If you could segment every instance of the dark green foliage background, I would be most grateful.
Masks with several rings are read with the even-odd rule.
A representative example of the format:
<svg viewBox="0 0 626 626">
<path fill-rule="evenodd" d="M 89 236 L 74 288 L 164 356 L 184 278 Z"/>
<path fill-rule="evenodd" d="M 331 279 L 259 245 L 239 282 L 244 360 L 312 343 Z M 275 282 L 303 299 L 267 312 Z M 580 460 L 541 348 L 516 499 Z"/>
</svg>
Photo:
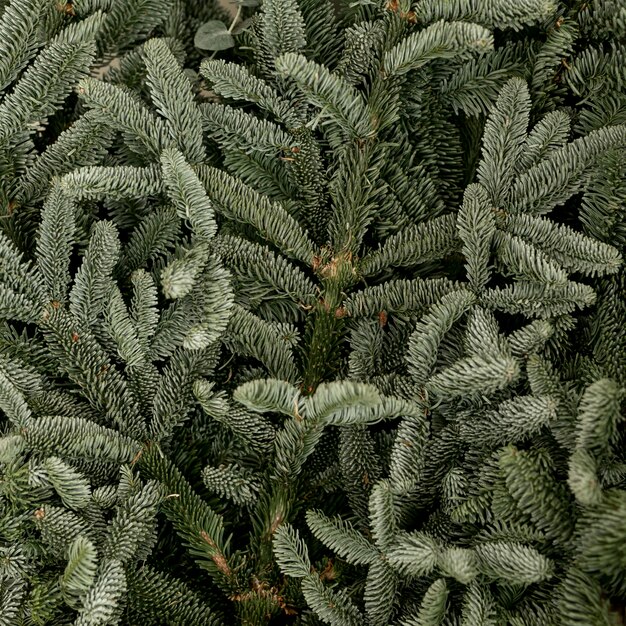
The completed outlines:
<svg viewBox="0 0 626 626">
<path fill-rule="evenodd" d="M 623 0 L 419 0 L 284 0 L 244 1 L 229 7 L 191 0 L 25 0 L 0 2 L 0 619 L 0 626 L 281 624 L 351 626 L 617 626 L 626 620 L 626 464 L 623 420 L 626 396 L 626 74 L 626 5 Z"/>
</svg>

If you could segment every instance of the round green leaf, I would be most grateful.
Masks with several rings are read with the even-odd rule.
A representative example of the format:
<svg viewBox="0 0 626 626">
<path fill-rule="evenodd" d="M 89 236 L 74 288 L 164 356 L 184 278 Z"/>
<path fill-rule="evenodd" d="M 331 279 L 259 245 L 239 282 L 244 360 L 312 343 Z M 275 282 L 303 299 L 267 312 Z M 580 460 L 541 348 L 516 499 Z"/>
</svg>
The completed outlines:
<svg viewBox="0 0 626 626">
<path fill-rule="evenodd" d="M 198 48 L 204 50 L 210 50 L 214 51 L 227 49 L 234 46 L 234 39 L 223 22 L 218 20 L 213 20 L 203 23 L 195 34 L 194 45 Z"/>
</svg>

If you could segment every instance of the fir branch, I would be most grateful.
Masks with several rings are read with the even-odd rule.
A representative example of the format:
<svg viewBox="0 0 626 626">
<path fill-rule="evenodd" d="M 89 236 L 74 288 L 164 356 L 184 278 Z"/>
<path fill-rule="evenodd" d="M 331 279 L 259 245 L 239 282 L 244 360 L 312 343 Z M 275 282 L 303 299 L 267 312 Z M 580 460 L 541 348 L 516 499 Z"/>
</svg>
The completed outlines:
<svg viewBox="0 0 626 626">
<path fill-rule="evenodd" d="M 107 82 L 117 85 L 123 85 L 139 95 L 143 95 L 147 92 L 145 88 L 146 68 L 144 56 L 146 42 L 132 48 L 122 55 L 119 61 L 119 65 L 115 64 L 110 67 L 103 79 Z M 167 47 L 181 65 L 184 63 L 186 54 L 181 40 L 170 37 L 163 37 L 161 40 Z"/>
<path fill-rule="evenodd" d="M 39 0 L 14 1 L 9 3 L 4 9 L 0 23 L 0 91 L 4 91 L 15 79 L 19 73 L 27 64 L 40 43 L 38 37 L 38 29 L 40 18 L 46 3 Z"/>
<path fill-rule="evenodd" d="M 555 287 L 562 286 L 567 282 L 567 273 L 543 252 L 530 243 L 516 236 L 512 236 L 504 232 L 496 232 L 493 237 L 499 259 L 505 264 L 512 275 L 524 280 Z"/>
<path fill-rule="evenodd" d="M 329 190 L 334 209 L 327 227 L 330 241 L 334 250 L 355 254 L 360 250 L 364 238 L 374 215 L 375 204 L 380 187 L 379 179 L 380 173 L 380 165 L 384 152 L 377 151 L 374 143 L 370 143 L 364 145 L 356 143 L 347 146 L 341 153 L 336 173 L 331 181 Z"/>
<path fill-rule="evenodd" d="M 464 596 L 462 611 L 462 619 L 461 626 L 470 626 L 473 624 L 480 624 L 485 626 L 489 626 L 496 623 L 496 615 L 494 598 L 488 587 L 474 581 L 468 586 Z"/>
<path fill-rule="evenodd" d="M 305 399 L 304 404 L 307 416 L 317 421 L 326 421 L 331 423 L 343 413 L 354 408 L 364 412 L 370 408 L 377 408 L 381 403 L 382 399 L 374 385 L 349 381 L 335 381 L 320 384 L 313 395 Z"/>
<path fill-rule="evenodd" d="M 107 296 L 107 301 L 104 307 L 104 325 L 109 335 L 116 344 L 117 352 L 128 368 L 133 368 L 145 364 L 145 357 L 146 351 L 140 342 L 121 293 L 117 285 L 112 285 L 108 290 L 101 288 Z"/>
<path fill-rule="evenodd" d="M 106 460 L 119 464 L 124 463 L 130 463 L 140 450 L 141 446 L 138 442 L 111 429 L 81 418 L 57 416 L 43 416 L 32 422 L 23 434 L 26 444 L 33 449 L 43 454 L 54 454 L 81 459 Z"/>
<path fill-rule="evenodd" d="M 302 592 L 308 604 L 325 622 L 334 626 L 358 626 L 364 622 L 364 617 L 353 603 L 347 593 L 343 590 L 335 591 L 331 588 L 324 586 L 318 575 L 312 575 L 302 579 Z"/>
<path fill-rule="evenodd" d="M 270 157 L 276 158 L 282 153 L 289 154 L 289 151 L 297 147 L 292 137 L 279 126 L 271 121 L 262 119 L 242 110 L 216 103 L 201 104 L 202 125 L 204 129 L 213 139 L 226 148 L 246 153 L 257 152 L 265 153 Z"/>
<path fill-rule="evenodd" d="M 147 35 L 164 22 L 169 14 L 170 5 L 167 0 L 120 0 L 111 3 L 99 39 L 100 49 L 117 52 L 127 47 L 138 40 L 145 39 Z"/>
<path fill-rule="evenodd" d="M 131 302 L 129 310 L 130 318 L 139 344 L 145 352 L 158 326 L 157 294 L 156 286 L 151 276 L 146 272 L 141 269 L 132 273 L 130 277 L 133 289 Z"/>
<path fill-rule="evenodd" d="M 166 253 L 173 247 L 176 240 L 180 234 L 180 219 L 175 208 L 170 206 L 159 206 L 140 221 L 133 230 L 127 243 L 122 248 L 120 264 L 128 273 L 140 269 L 149 262 Z"/>
<path fill-rule="evenodd" d="M 294 0 L 268 0 L 263 6 L 260 25 L 262 34 L 265 53 L 271 57 L 277 57 L 285 53 L 299 51 L 306 45 L 305 32 L 305 26 L 298 2 Z"/>
<path fill-rule="evenodd" d="M 357 318 L 379 316 L 382 310 L 388 314 L 402 314 L 417 311 L 421 311 L 440 300 L 445 294 L 458 290 L 459 284 L 451 281 L 446 278 L 439 278 L 425 279 L 417 278 L 410 280 L 391 280 L 384 283 L 363 289 L 352 294 L 344 301 L 344 309 L 349 316 Z"/>
<path fill-rule="evenodd" d="M 189 297 L 191 301 L 191 319 L 197 320 L 194 324 L 190 324 L 186 330 L 182 346 L 190 350 L 202 350 L 217 340 L 226 331 L 233 313 L 234 302 L 232 289 L 229 275 L 213 256 L 208 258 L 206 268 Z"/>
<path fill-rule="evenodd" d="M 145 433 L 145 424 L 138 405 L 120 372 L 115 368 L 106 354 L 85 325 L 80 323 L 69 313 L 59 308 L 52 306 L 45 311 L 42 327 L 49 349 L 58 360 L 60 366 L 81 389 L 93 407 L 107 417 L 111 424 L 115 424 L 122 432 L 131 436 L 140 437 Z"/>
<path fill-rule="evenodd" d="M 576 232 L 568 226 L 555 224 L 546 218 L 523 215 L 514 215 L 507 218 L 505 226 L 508 232 L 517 237 L 522 237 L 551 257 L 562 267 L 569 272 L 576 272 L 592 276 L 617 272 L 623 262 L 617 249 Z"/>
<path fill-rule="evenodd" d="M 452 326 L 471 305 L 474 301 L 474 297 L 470 292 L 463 290 L 458 290 L 445 295 L 433 306 L 429 312 L 417 325 L 410 339 L 407 356 L 408 368 L 417 384 L 422 385 L 427 381 L 436 363 L 439 345 Z"/>
<path fill-rule="evenodd" d="M 426 422 L 427 410 L 417 408 L 403 416 L 397 429 L 389 463 L 389 479 L 392 490 L 396 493 L 408 493 L 418 480 L 424 462 L 425 448 L 427 443 L 428 423 Z"/>
<path fill-rule="evenodd" d="M 378 551 L 364 535 L 354 528 L 351 523 L 338 517 L 329 518 L 320 511 L 309 510 L 306 515 L 307 524 L 315 536 L 342 558 L 355 565 L 370 565 L 381 559 Z"/>
<path fill-rule="evenodd" d="M 389 548 L 386 552 L 389 563 L 400 573 L 411 576 L 427 576 L 433 572 L 437 564 L 440 546 L 433 538 L 422 532 L 412 532 L 398 538 Z"/>
<path fill-rule="evenodd" d="M 515 168 L 518 173 L 524 172 L 533 167 L 552 154 L 565 146 L 569 137 L 571 121 L 569 115 L 564 111 L 554 111 L 543 117 L 533 128 L 526 139 Z"/>
<path fill-rule="evenodd" d="M 182 68 L 172 53 L 165 41 L 158 39 L 152 39 L 143 46 L 147 75 L 147 81 L 150 88 L 151 99 L 160 114 L 166 119 L 170 136 L 174 137 L 178 148 L 191 163 L 203 162 L 205 152 L 203 144 L 202 129 L 202 122 L 199 109 L 195 102 L 189 80 L 182 72 Z"/>
<path fill-rule="evenodd" d="M 297 371 L 293 355 L 289 345 L 276 327 L 235 304 L 228 326 L 228 332 L 225 340 L 237 353 L 255 358 L 266 367 L 271 376 L 291 381 L 297 380 Z"/>
<path fill-rule="evenodd" d="M 374 131 L 366 105 L 361 94 L 339 76 L 333 74 L 325 67 L 307 59 L 302 55 L 291 53 L 282 55 L 276 59 L 276 67 L 282 76 L 289 77 L 294 80 L 310 102 L 322 110 L 322 114 L 326 116 L 350 137 L 364 139 L 372 135 Z"/>
<path fill-rule="evenodd" d="M 275 253 L 268 247 L 237 237 L 225 235 L 216 238 L 212 249 L 220 258 L 224 264 L 242 279 L 246 279 L 242 288 L 246 297 L 253 299 L 248 282 L 254 285 L 258 289 L 260 285 L 267 284 L 271 292 L 267 297 L 273 304 L 280 298 L 285 298 L 302 307 L 312 305 L 315 301 L 317 289 L 307 275 L 283 257 Z"/>
<path fill-rule="evenodd" d="M 218 229 L 214 217 L 213 208 L 199 179 L 181 152 L 173 148 L 164 151 L 161 156 L 161 164 L 163 172 L 163 180 L 171 199 L 178 211 L 179 217 L 188 220 L 197 240 L 203 242 L 210 240 Z"/>
<path fill-rule="evenodd" d="M 4 371 L 0 371 L 0 407 L 10 422 L 18 428 L 24 428 L 28 426 L 32 420 L 32 415 L 25 398 L 23 394 L 19 389 L 7 376 Z"/>
<path fill-rule="evenodd" d="M 162 486 L 155 481 L 149 481 L 117 507 L 116 514 L 107 529 L 107 535 L 102 548 L 102 557 L 107 560 L 117 560 L 123 564 L 127 564 L 139 556 L 144 545 L 153 543 L 155 527 L 155 519 L 158 507 L 164 495 Z"/>
<path fill-rule="evenodd" d="M 144 565 L 139 568 L 127 570 L 127 582 L 129 590 L 129 610 L 139 619 L 145 619 L 149 616 L 154 621 L 165 618 L 169 624 L 183 623 L 189 626 L 219 626 L 224 623 L 222 616 L 213 609 L 198 592 L 193 590 L 182 581 L 175 578 L 148 565 Z"/>
<path fill-rule="evenodd" d="M 76 622 L 76 626 L 93 626 L 98 623 L 119 619 L 122 599 L 126 590 L 126 580 L 124 570 L 121 563 L 116 560 L 102 562 L 95 582 L 84 598 Z"/>
<path fill-rule="evenodd" d="M 520 513 L 531 518 L 534 525 L 558 543 L 567 541 L 573 532 L 572 515 L 568 496 L 563 484 L 552 480 L 554 470 L 547 454 L 543 451 L 521 451 L 511 445 L 501 451 L 499 458 L 500 467 L 505 479 L 507 488 L 514 500 Z"/>
<path fill-rule="evenodd" d="M 459 20 L 478 23 L 489 28 L 510 29 L 519 30 L 524 26 L 541 22 L 555 13 L 557 6 L 553 0 L 524 0 L 518 4 L 512 5 L 504 0 L 489 0 L 485 2 L 478 2 L 474 0 L 456 0 L 442 5 L 435 0 L 425 0 L 418 5 L 415 14 L 418 21 L 428 24 L 440 20 Z"/>
<path fill-rule="evenodd" d="M 147 196 L 158 194 L 164 189 L 159 170 L 155 165 L 146 167 L 120 166 L 107 167 L 103 166 L 96 166 L 79 168 L 67 174 L 60 179 L 59 186 L 67 193 L 77 200 L 88 199 L 102 199 L 107 198 L 121 200 L 132 198 L 143 198 Z"/>
<path fill-rule="evenodd" d="M 495 411 L 489 411 L 483 415 L 471 417 L 459 424 L 460 436 L 467 441 L 480 446 L 494 446 L 503 445 L 509 442 L 521 442 L 536 434 L 543 428 L 549 425 L 552 420 L 556 419 L 556 402 L 549 396 L 520 396 L 511 400 L 501 403 Z"/>
<path fill-rule="evenodd" d="M 520 79 L 511 79 L 505 84 L 487 121 L 483 137 L 483 157 L 478 167 L 478 180 L 488 192 L 490 200 L 495 208 L 501 208 L 505 202 L 515 173 L 515 166 L 523 150 L 529 118 L 531 104 L 529 92 L 525 82 Z"/>
<path fill-rule="evenodd" d="M 383 551 L 387 551 L 393 544 L 398 534 L 398 520 L 395 508 L 395 502 L 396 498 L 390 487 L 389 481 L 381 480 L 373 487 L 369 501 L 369 514 L 372 537 L 377 548 Z"/>
<path fill-rule="evenodd" d="M 476 546 L 475 550 L 478 557 L 480 570 L 487 578 L 519 584 L 529 584 L 548 579 L 553 575 L 554 564 L 532 547 L 514 543 L 495 542 Z"/>
<path fill-rule="evenodd" d="M 76 510 L 83 509 L 89 505 L 91 494 L 91 487 L 86 479 L 72 467 L 57 457 L 52 456 L 45 459 L 44 466 L 48 479 L 66 507 Z"/>
<path fill-rule="evenodd" d="M 587 183 L 585 172 L 606 150 L 626 144 L 626 126 L 605 127 L 578 139 L 551 153 L 549 157 L 540 162 L 518 178 L 511 191 L 507 209 L 515 213 L 525 212 L 536 215 L 548 213 L 556 206 L 563 203 Z"/>
<path fill-rule="evenodd" d="M 467 394 L 486 394 L 493 393 L 510 385 L 516 381 L 520 374 L 519 366 L 516 361 L 503 355 L 495 355 L 487 356 L 479 355 L 462 359 L 432 376 L 426 384 L 426 389 L 440 397 L 450 398 L 463 396 Z"/>
<path fill-rule="evenodd" d="M 236 221 L 250 224 L 256 228 L 261 236 L 278 247 L 286 256 L 297 259 L 308 265 L 312 263 L 315 248 L 296 221 L 280 204 L 273 202 L 224 172 L 205 166 L 198 166 L 197 173 L 204 185 L 208 195 L 216 204 L 215 210 Z"/>
<path fill-rule="evenodd" d="M 364 591 L 364 602 L 368 623 L 374 626 L 382 626 L 387 625 L 395 612 L 396 598 L 400 585 L 400 580 L 396 573 L 384 560 L 380 559 L 372 564 L 369 568 Z"/>
<path fill-rule="evenodd" d="M 304 578 L 310 575 L 311 570 L 311 566 L 306 545 L 299 536 L 298 532 L 289 524 L 281 524 L 274 534 L 273 543 L 273 547 L 277 562 L 285 574 L 299 578 Z"/>
<path fill-rule="evenodd" d="M 460 237 L 463 242 L 463 253 L 466 259 L 466 268 L 468 281 L 475 292 L 480 292 L 489 281 L 490 271 L 489 261 L 491 252 L 491 245 L 496 229 L 496 225 L 493 207 L 489 201 L 486 190 L 481 185 L 470 185 L 465 191 L 463 203 L 457 218 L 457 226 Z"/>
<path fill-rule="evenodd" d="M 79 536 L 92 540 L 93 529 L 89 528 L 86 521 L 75 513 L 64 508 L 48 504 L 38 509 L 35 518 L 36 528 L 40 531 L 43 544 L 55 555 L 64 556 L 70 547 Z"/>
<path fill-rule="evenodd" d="M 579 406 L 579 413 L 576 428 L 576 448 L 587 450 L 598 456 L 608 452 L 609 446 L 618 442 L 618 424 L 622 418 L 620 412 L 620 403 L 624 396 L 624 391 L 620 389 L 616 383 L 608 379 L 602 379 L 595 382 L 586 389 Z"/>
<path fill-rule="evenodd" d="M 74 205 L 70 198 L 55 185 L 49 195 L 43 209 L 40 223 L 36 257 L 38 268 L 44 280 L 50 299 L 63 304 L 66 299 L 70 276 L 69 266 L 75 229 Z"/>
<path fill-rule="evenodd" d="M 96 80 L 92 78 L 88 78 L 81 81 L 78 86 L 78 93 L 87 106 L 100 113 L 114 129 L 118 129 L 122 132 L 129 148 L 142 157 L 147 152 L 152 159 L 158 158 L 167 141 L 167 132 L 165 123 L 151 112 L 137 99 L 122 88 Z"/>
<path fill-rule="evenodd" d="M 117 261 L 119 252 L 119 241 L 116 229 L 109 221 L 99 221 L 94 227 L 81 265 L 76 274 L 74 285 L 69 296 L 69 310 L 78 321 L 87 328 L 92 325 L 105 306 L 113 269 Z"/>
<path fill-rule="evenodd" d="M 511 286 L 488 289 L 481 298 L 482 305 L 513 314 L 522 314 L 528 317 L 548 318 L 566 314 L 578 309 L 583 309 L 593 304 L 596 300 L 596 295 L 592 288 L 586 285 L 570 281 L 563 284 L 549 285 L 519 280 Z"/>
<path fill-rule="evenodd" d="M 223 97 L 247 101 L 255 104 L 261 109 L 269 113 L 289 128 L 300 126 L 304 121 L 293 108 L 269 83 L 254 75 L 244 66 L 215 59 L 203 59 L 200 68 L 200 72 L 210 83 L 212 90 Z"/>
<path fill-rule="evenodd" d="M 406 619 L 401 622 L 402 626 L 437 626 L 443 622 L 447 612 L 447 605 L 448 596 L 450 592 L 444 578 L 439 578 L 430 585 L 423 597 L 415 618 Z"/>
<path fill-rule="evenodd" d="M 207 362 L 213 356 L 210 351 L 189 351 L 178 349 L 170 358 L 160 378 L 156 392 L 151 400 L 152 418 L 150 425 L 150 431 L 154 440 L 159 441 L 167 440 L 172 434 L 176 427 L 182 424 L 188 417 L 193 405 L 191 403 L 194 382 L 199 373 L 201 362 L 206 368 Z"/>
<path fill-rule="evenodd" d="M 367 276 L 374 275 L 389 267 L 405 267 L 444 257 L 458 248 L 458 237 L 456 229 L 456 219 L 454 215 L 444 215 L 405 229 L 387 239 L 382 246 L 363 257 L 359 264 L 359 269 L 362 275 Z"/>
<path fill-rule="evenodd" d="M 218 584 L 228 589 L 233 574 L 229 559 L 229 549 L 230 537 L 224 537 L 224 523 L 222 518 L 198 496 L 181 473 L 168 459 L 164 458 L 155 445 L 145 451 L 139 460 L 140 466 L 147 475 L 159 481 L 165 488 L 168 494 L 176 494 L 163 501 L 162 509 L 174 527 L 197 564 L 211 575 Z"/>
<path fill-rule="evenodd" d="M 261 486 L 258 480 L 248 471 L 236 464 L 231 464 L 224 466 L 217 467 L 206 466 L 202 472 L 202 479 L 207 489 L 223 498 L 227 498 L 235 504 L 239 505 L 250 506 L 256 502 Z"/>
<path fill-rule="evenodd" d="M 538 352 L 544 348 L 545 344 L 552 336 L 554 332 L 554 327 L 549 321 L 543 320 L 536 320 L 519 329 L 507 337 L 512 355 L 517 358 L 527 358 L 530 354 Z"/>
<path fill-rule="evenodd" d="M 47 301 L 45 284 L 39 275 L 28 263 L 24 262 L 22 256 L 16 248 L 4 234 L 0 233 L 0 311 L 4 311 L 3 317 L 7 319 L 13 319 L 13 315 L 17 315 L 16 319 L 24 319 L 30 322 L 36 321 L 41 313 L 41 306 Z"/>
<path fill-rule="evenodd" d="M 5 142 L 22 130 L 53 114 L 58 106 L 67 96 L 76 82 L 86 74 L 94 59 L 95 53 L 94 37 L 103 20 L 102 13 L 96 13 L 82 22 L 72 24 L 59 34 L 38 56 L 13 89 L 0 105 L 0 142 Z"/>
<path fill-rule="evenodd" d="M 385 33 L 383 24 L 378 21 L 365 21 L 353 25 L 345 29 L 344 34 L 345 39 L 344 48 L 336 68 L 336 72 L 354 86 L 371 71 L 382 50 Z"/>
<path fill-rule="evenodd" d="M 390 75 L 401 75 L 421 67 L 434 59 L 469 58 L 472 54 L 484 52 L 493 48 L 493 36 L 488 30 L 476 24 L 461 22 L 446 22 L 442 20 L 434 23 L 427 28 L 413 33 L 384 53 L 384 71 Z"/>
<path fill-rule="evenodd" d="M 224 392 L 213 391 L 213 384 L 205 380 L 199 379 L 193 383 L 193 391 L 194 395 L 206 414 L 229 429 L 245 446 L 262 453 L 267 453 L 273 444 L 276 429 L 270 420 L 254 412 L 248 411 L 239 406 L 231 404 L 225 396 Z M 243 392 L 241 386 L 235 392 L 238 398 Z"/>
<path fill-rule="evenodd" d="M 472 58 L 466 61 L 448 77 L 443 78 L 440 88 L 442 98 L 447 106 L 451 106 L 457 115 L 461 110 L 468 116 L 487 115 L 497 101 L 498 96 L 508 79 L 515 77 L 522 77 L 524 73 L 523 57 L 525 50 L 522 45 L 509 45 L 503 47 L 484 54 L 477 58 Z"/>
<path fill-rule="evenodd" d="M 291 417 L 297 417 L 305 406 L 299 391 L 289 382 L 277 379 L 267 379 L 263 380 L 254 380 L 239 386 L 233 394 L 233 398 L 251 410 L 259 413 L 278 412 Z"/>
<path fill-rule="evenodd" d="M 99 111 L 88 111 L 66 130 L 62 132 L 54 143 L 49 144 L 44 152 L 37 156 L 33 163 L 19 180 L 15 196 L 16 200 L 22 204 L 32 204 L 44 198 L 48 192 L 53 177 L 67 174 L 73 169 L 97 164 L 102 161 L 113 138 L 114 130 Z"/>
<path fill-rule="evenodd" d="M 479 354 L 487 356 L 492 355 L 510 354 L 510 348 L 507 341 L 500 333 L 500 329 L 497 321 L 492 312 L 484 308 L 479 305 L 475 305 L 471 310 L 468 316 L 466 329 L 464 337 L 464 349 L 467 354 Z"/>
<path fill-rule="evenodd" d="M 71 599 L 70 601 L 74 604 L 90 589 L 94 581 L 96 574 L 98 562 L 98 557 L 96 548 L 93 542 L 80 534 L 70 546 L 68 550 L 68 562 L 64 571 L 60 584 L 62 590 L 65 595 Z"/>
</svg>

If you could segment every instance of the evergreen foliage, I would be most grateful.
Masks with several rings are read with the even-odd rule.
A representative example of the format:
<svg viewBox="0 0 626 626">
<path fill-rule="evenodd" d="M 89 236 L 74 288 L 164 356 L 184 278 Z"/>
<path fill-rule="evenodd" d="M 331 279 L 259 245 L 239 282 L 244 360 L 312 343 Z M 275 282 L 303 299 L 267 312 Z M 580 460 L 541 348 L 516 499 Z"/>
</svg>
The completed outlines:
<svg viewBox="0 0 626 626">
<path fill-rule="evenodd" d="M 0 626 L 281 624 L 338 626 L 617 625 L 626 606 L 626 459 L 624 454 L 626 401 L 626 98 L 624 88 L 626 5 L 622 0 L 567 1 L 437 0 L 290 0 L 236 1 L 232 15 L 219 6 L 192 0 L 8 1 L 0 8 Z"/>
</svg>

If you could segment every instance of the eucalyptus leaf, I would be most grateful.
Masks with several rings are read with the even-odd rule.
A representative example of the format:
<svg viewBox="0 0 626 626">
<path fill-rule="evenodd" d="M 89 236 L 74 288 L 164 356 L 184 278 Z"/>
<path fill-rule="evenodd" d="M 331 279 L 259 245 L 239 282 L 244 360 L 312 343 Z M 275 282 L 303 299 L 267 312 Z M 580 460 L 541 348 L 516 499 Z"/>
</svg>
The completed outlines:
<svg viewBox="0 0 626 626">
<path fill-rule="evenodd" d="M 228 49 L 234 46 L 234 39 L 227 27 L 222 21 L 216 20 L 211 20 L 201 25 L 195 34 L 194 45 L 201 50 L 210 50 L 215 51 Z"/>
</svg>

